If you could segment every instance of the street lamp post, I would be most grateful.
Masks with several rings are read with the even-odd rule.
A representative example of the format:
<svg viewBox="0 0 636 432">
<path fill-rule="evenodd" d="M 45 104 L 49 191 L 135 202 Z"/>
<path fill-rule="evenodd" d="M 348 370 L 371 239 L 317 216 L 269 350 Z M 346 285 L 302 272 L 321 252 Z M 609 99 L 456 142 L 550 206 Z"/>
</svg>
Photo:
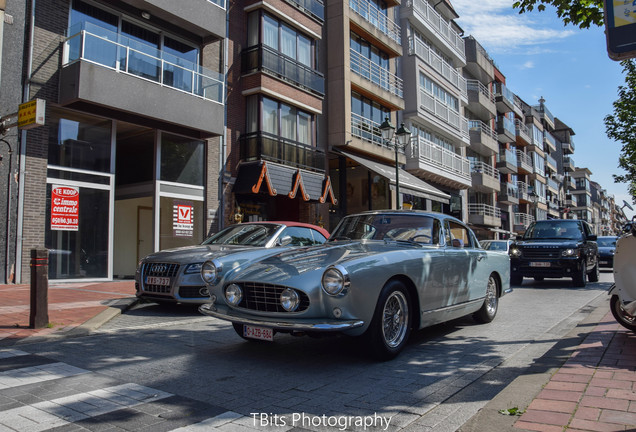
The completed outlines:
<svg viewBox="0 0 636 432">
<path fill-rule="evenodd" d="M 381 124 L 380 129 L 383 141 L 390 143 L 394 139 L 394 134 L 397 139 L 393 144 L 395 152 L 396 185 L 396 209 L 400 208 L 399 202 L 400 198 L 399 183 L 399 172 L 398 151 L 400 147 L 405 148 L 409 141 L 411 133 L 408 129 L 405 128 L 404 123 L 402 123 L 399 129 L 395 133 L 395 128 L 391 123 L 388 117 L 386 117 L 384 122 Z"/>
</svg>

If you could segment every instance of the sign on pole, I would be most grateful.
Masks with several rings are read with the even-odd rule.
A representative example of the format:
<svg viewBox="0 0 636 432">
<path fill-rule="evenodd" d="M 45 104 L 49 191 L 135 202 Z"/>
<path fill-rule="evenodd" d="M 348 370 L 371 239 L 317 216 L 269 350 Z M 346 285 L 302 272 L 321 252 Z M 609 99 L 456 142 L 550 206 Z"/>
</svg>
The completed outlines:
<svg viewBox="0 0 636 432">
<path fill-rule="evenodd" d="M 636 0 L 604 0 L 604 9 L 607 48 L 609 57 L 614 60 L 623 60 L 636 57 Z"/>
<path fill-rule="evenodd" d="M 19 105 L 18 116 L 18 128 L 22 130 L 28 130 L 45 124 L 45 100 L 41 99 L 36 99 Z"/>
</svg>

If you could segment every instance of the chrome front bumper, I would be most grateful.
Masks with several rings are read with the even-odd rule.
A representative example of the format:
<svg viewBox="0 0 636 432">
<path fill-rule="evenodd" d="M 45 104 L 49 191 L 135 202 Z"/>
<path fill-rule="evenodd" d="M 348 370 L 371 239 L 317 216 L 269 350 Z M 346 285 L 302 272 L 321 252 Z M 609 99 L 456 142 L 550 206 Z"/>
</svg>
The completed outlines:
<svg viewBox="0 0 636 432">
<path fill-rule="evenodd" d="M 360 320 L 339 320 L 317 319 L 300 319 L 273 317 L 265 317 L 249 315 L 229 308 L 228 307 L 214 304 L 206 304 L 199 307 L 199 311 L 205 315 L 236 323 L 268 328 L 283 331 L 301 331 L 324 332 L 339 332 L 357 328 L 364 325 L 364 321 Z"/>
</svg>

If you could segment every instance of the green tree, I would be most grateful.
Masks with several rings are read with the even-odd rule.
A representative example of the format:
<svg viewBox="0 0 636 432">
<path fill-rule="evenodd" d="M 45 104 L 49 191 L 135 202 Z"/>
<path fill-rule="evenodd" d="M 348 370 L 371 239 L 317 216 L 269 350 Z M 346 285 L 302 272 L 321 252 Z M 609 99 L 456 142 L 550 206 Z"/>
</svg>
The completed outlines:
<svg viewBox="0 0 636 432">
<path fill-rule="evenodd" d="M 590 28 L 591 25 L 600 26 L 604 25 L 604 9 L 602 0 L 518 0 L 513 3 L 513 8 L 518 9 L 520 14 L 532 11 L 536 8 L 539 11 L 546 11 L 546 5 L 554 6 L 558 17 L 562 19 L 565 25 L 570 24 L 577 26 L 582 29 Z"/>
<path fill-rule="evenodd" d="M 626 60 L 621 63 L 625 77 L 625 85 L 618 86 L 618 98 L 613 104 L 614 109 L 613 114 L 606 116 L 604 120 L 606 128 L 606 133 L 608 137 L 618 142 L 622 143 L 621 155 L 619 157 L 618 166 L 627 172 L 623 175 L 614 175 L 614 182 L 628 183 L 628 191 L 632 197 L 632 201 L 636 204 L 636 61 L 632 60 Z"/>
</svg>

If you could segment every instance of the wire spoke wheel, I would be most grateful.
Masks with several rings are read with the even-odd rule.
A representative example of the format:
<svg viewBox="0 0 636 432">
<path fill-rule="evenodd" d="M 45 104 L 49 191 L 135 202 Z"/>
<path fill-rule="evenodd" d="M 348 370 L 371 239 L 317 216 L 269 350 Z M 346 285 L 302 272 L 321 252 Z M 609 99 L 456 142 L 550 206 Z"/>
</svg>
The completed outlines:
<svg viewBox="0 0 636 432">
<path fill-rule="evenodd" d="M 403 341 L 407 333 L 409 312 L 407 299 L 401 291 L 393 291 L 384 304 L 382 326 L 383 335 L 385 342 L 389 347 L 394 348 L 400 345 Z"/>
</svg>

